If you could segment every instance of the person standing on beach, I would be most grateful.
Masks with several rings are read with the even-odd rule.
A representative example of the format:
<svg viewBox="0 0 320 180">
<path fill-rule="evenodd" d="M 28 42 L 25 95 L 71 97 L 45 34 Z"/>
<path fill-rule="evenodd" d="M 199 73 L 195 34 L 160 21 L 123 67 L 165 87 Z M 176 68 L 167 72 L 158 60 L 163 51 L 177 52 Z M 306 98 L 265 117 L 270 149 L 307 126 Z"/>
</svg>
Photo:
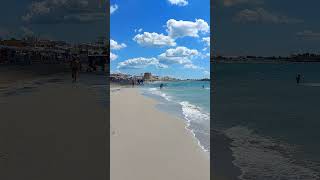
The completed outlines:
<svg viewBox="0 0 320 180">
<path fill-rule="evenodd" d="M 78 75 L 79 73 L 80 67 L 80 63 L 78 59 L 74 58 L 71 63 L 71 67 L 72 73 L 73 82 L 76 82 L 77 80 Z"/>
</svg>

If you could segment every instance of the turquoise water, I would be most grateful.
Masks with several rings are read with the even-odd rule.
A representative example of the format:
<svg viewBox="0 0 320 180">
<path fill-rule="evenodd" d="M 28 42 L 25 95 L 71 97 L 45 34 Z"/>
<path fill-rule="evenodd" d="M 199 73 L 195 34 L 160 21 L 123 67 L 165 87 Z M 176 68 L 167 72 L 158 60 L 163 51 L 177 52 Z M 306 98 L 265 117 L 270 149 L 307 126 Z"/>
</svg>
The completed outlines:
<svg viewBox="0 0 320 180">
<path fill-rule="evenodd" d="M 142 87 L 143 94 L 154 97 L 160 100 L 159 108 L 163 110 L 174 114 L 184 119 L 186 123 L 186 127 L 190 130 L 199 141 L 199 145 L 206 151 L 210 151 L 210 89 L 210 82 L 206 81 L 177 81 L 175 82 L 161 82 L 149 83 Z M 164 88 L 160 89 L 160 85 L 162 83 L 164 84 Z"/>
<path fill-rule="evenodd" d="M 213 121 L 215 129 L 221 132 L 232 140 L 230 147 L 233 153 L 234 161 L 234 165 L 240 168 L 242 172 L 240 179 L 266 179 L 270 180 L 279 179 L 294 179 L 315 180 L 320 179 L 320 145 L 318 141 L 320 138 L 320 113 L 319 109 L 320 101 L 320 64 L 217 64 L 215 69 L 217 78 L 217 82 L 214 106 L 214 116 Z M 299 85 L 296 84 L 295 79 L 297 73 L 301 73 L 304 77 L 303 82 Z M 214 145 L 212 151 L 215 152 Z"/>
</svg>

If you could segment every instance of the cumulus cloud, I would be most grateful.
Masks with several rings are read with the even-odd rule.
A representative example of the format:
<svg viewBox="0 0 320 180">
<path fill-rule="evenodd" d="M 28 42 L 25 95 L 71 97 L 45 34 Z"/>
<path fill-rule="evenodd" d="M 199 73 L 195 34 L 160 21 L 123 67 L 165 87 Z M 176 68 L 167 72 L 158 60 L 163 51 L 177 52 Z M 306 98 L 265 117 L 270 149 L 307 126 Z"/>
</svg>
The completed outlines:
<svg viewBox="0 0 320 180">
<path fill-rule="evenodd" d="M 210 37 L 205 37 L 203 39 L 202 37 L 202 41 L 206 44 L 206 46 L 210 47 Z"/>
<path fill-rule="evenodd" d="M 175 5 L 181 6 L 185 6 L 188 5 L 188 1 L 186 0 L 168 0 L 170 4 Z"/>
<path fill-rule="evenodd" d="M 169 65 L 178 64 L 182 65 L 186 68 L 193 69 L 198 69 L 198 67 L 192 63 L 192 58 L 199 55 L 200 54 L 197 50 L 193 49 L 189 49 L 185 47 L 180 46 L 178 47 L 173 49 L 169 49 L 167 50 L 163 53 L 158 56 L 159 62 L 163 64 Z"/>
<path fill-rule="evenodd" d="M 199 37 L 199 33 L 205 33 L 209 32 L 209 26 L 207 22 L 201 19 L 196 19 L 195 22 L 190 21 L 186 21 L 180 20 L 178 21 L 174 19 L 169 19 L 166 24 L 167 28 L 168 35 L 173 38 L 185 37 L 186 36 L 195 37 Z"/>
<path fill-rule="evenodd" d="M 139 44 L 143 46 L 156 46 L 160 47 L 167 46 L 176 46 L 176 44 L 174 40 L 169 36 L 163 35 L 165 34 L 160 34 L 153 32 L 152 33 L 148 32 L 144 32 L 143 34 L 138 34 L 132 39 L 135 41 Z"/>
<path fill-rule="evenodd" d="M 186 64 L 185 63 L 184 68 L 191 69 L 202 69 L 202 68 L 196 65 L 192 64 Z"/>
<path fill-rule="evenodd" d="M 223 1 L 223 5 L 228 7 L 237 5 L 242 4 L 262 4 L 264 3 L 263 0 L 221 0 Z"/>
<path fill-rule="evenodd" d="M 86 22 L 90 22 L 103 20 L 106 18 L 104 10 L 100 6 L 99 1 L 85 0 L 43 0 L 39 1 L 34 1 L 29 5 L 28 10 L 25 14 L 21 17 L 24 22 L 29 23 L 44 23 L 51 24 L 55 23 L 72 22 L 79 22 L 81 23 Z"/>
<path fill-rule="evenodd" d="M 110 60 L 113 61 L 117 59 L 118 57 L 119 56 L 111 52 L 110 53 Z"/>
<path fill-rule="evenodd" d="M 166 68 L 169 66 L 160 63 L 158 59 L 154 58 L 150 58 L 138 57 L 139 58 L 135 58 L 129 59 L 119 63 L 117 67 L 119 69 L 140 69 L 145 68 L 149 66 L 154 66 L 158 68 Z"/>
<path fill-rule="evenodd" d="M 124 48 L 128 46 L 124 43 L 121 43 L 121 44 L 116 41 L 112 39 L 110 39 L 110 48 L 113 50 L 119 50 Z"/>
<path fill-rule="evenodd" d="M 258 8 L 256 9 L 247 9 L 243 10 L 236 14 L 234 18 L 232 19 L 236 22 L 243 23 L 263 23 L 282 24 L 291 24 L 302 23 L 303 21 L 299 19 L 294 18 L 290 18 L 286 16 L 270 12 L 262 8 Z"/>
<path fill-rule="evenodd" d="M 206 43 L 205 44 L 205 48 L 202 50 L 205 51 L 209 48 L 210 48 L 210 37 L 203 37 L 202 40 L 202 42 Z"/>
<path fill-rule="evenodd" d="M 296 36 L 301 39 L 306 40 L 320 40 L 320 32 L 315 32 L 311 30 L 304 30 L 304 31 L 296 33 Z"/>
<path fill-rule="evenodd" d="M 118 10 L 118 5 L 116 4 L 112 5 L 110 7 L 110 14 L 114 14 L 113 13 Z"/>
<path fill-rule="evenodd" d="M 209 71 L 205 71 L 203 72 L 205 76 L 209 76 L 210 74 L 210 72 Z"/>
</svg>

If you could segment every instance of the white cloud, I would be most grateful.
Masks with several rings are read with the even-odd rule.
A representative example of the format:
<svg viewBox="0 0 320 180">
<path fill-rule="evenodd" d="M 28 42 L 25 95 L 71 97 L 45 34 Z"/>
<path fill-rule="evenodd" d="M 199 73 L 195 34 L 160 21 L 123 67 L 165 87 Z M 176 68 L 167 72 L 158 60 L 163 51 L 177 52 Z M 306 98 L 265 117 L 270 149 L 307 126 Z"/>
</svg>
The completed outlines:
<svg viewBox="0 0 320 180">
<path fill-rule="evenodd" d="M 182 57 L 189 57 L 187 58 L 195 56 L 199 54 L 197 50 L 193 49 L 189 49 L 185 47 L 181 46 L 175 48 L 173 49 L 169 49 L 165 51 L 167 52 L 163 53 L 166 57 L 170 58 L 175 57 L 173 58 L 177 57 L 181 58 Z"/>
<path fill-rule="evenodd" d="M 186 64 L 185 63 L 184 68 L 191 69 L 202 69 L 202 68 L 193 64 Z"/>
<path fill-rule="evenodd" d="M 204 46 L 203 51 L 206 51 L 209 47 L 210 49 L 210 37 L 204 37 L 203 39 L 202 37 L 202 42 L 206 43 L 205 44 L 205 48 Z"/>
<path fill-rule="evenodd" d="M 199 69 L 199 67 L 193 64 L 191 60 L 194 57 L 199 55 L 200 54 L 197 50 L 193 49 L 189 49 L 185 47 L 178 47 L 174 49 L 169 49 L 165 52 L 159 55 L 158 58 L 160 63 L 168 65 L 177 64 L 183 65 L 184 68 L 195 69 Z"/>
<path fill-rule="evenodd" d="M 139 33 L 143 31 L 143 29 L 141 28 L 137 29 L 134 29 L 134 32 L 139 32 Z"/>
<path fill-rule="evenodd" d="M 143 46 L 156 46 L 160 47 L 165 46 L 176 46 L 175 40 L 170 37 L 162 34 L 160 34 L 153 32 L 152 33 L 148 32 L 144 32 L 143 34 L 138 34 L 132 39 L 135 41 L 139 44 Z"/>
<path fill-rule="evenodd" d="M 119 44 L 119 43 L 112 39 L 110 39 L 110 48 L 113 50 L 119 50 L 123 48 L 127 47 L 127 45 L 123 43 Z"/>
<path fill-rule="evenodd" d="M 205 71 L 203 72 L 205 76 L 209 76 L 210 74 L 210 72 L 209 71 Z"/>
<path fill-rule="evenodd" d="M 294 18 L 290 18 L 286 16 L 270 12 L 262 8 L 258 8 L 256 9 L 247 9 L 243 10 L 236 14 L 234 18 L 232 19 L 236 22 L 243 23 L 263 23 L 282 24 L 294 24 L 301 23 L 304 21 L 299 19 Z"/>
<path fill-rule="evenodd" d="M 199 32 L 204 33 L 210 32 L 209 31 L 209 27 L 208 23 L 201 19 L 196 19 L 195 22 L 190 21 L 186 21 L 180 20 L 178 21 L 174 19 L 169 19 L 166 24 L 167 28 L 167 31 L 170 37 L 175 38 L 188 36 L 193 37 L 199 37 Z"/>
<path fill-rule="evenodd" d="M 111 52 L 110 53 L 110 60 L 113 61 L 117 59 L 118 57 L 119 56 Z"/>
<path fill-rule="evenodd" d="M 210 37 L 205 37 L 201 39 L 203 40 L 201 41 L 205 42 L 206 46 L 210 47 Z"/>
<path fill-rule="evenodd" d="M 112 5 L 110 7 L 110 14 L 113 14 L 117 9 L 118 11 L 118 5 L 116 4 Z"/>
<path fill-rule="evenodd" d="M 160 63 L 158 59 L 154 58 L 150 58 L 138 57 L 139 58 L 135 58 L 129 59 L 119 63 L 117 67 L 119 69 L 140 69 L 145 68 L 149 66 L 154 66 L 158 68 L 166 68 L 169 66 Z"/>
<path fill-rule="evenodd" d="M 170 4 L 175 5 L 181 6 L 185 6 L 188 5 L 188 1 L 186 0 L 168 0 Z"/>
</svg>

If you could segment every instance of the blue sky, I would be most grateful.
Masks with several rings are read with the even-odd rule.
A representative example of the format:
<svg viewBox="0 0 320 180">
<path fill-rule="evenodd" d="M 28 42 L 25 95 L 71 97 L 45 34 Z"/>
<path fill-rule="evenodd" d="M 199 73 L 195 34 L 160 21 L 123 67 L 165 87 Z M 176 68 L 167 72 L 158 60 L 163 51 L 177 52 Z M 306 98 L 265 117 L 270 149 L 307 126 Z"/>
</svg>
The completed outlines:
<svg viewBox="0 0 320 180">
<path fill-rule="evenodd" d="M 165 76 L 167 75 L 179 78 L 200 78 L 209 77 L 210 66 L 209 60 L 210 13 L 210 0 L 146 0 L 111 0 L 110 4 L 111 16 L 110 14 L 111 62 L 111 71 L 133 74 L 140 74 L 146 72 L 151 72 L 156 75 Z"/>
<path fill-rule="evenodd" d="M 256 55 L 269 56 L 288 55 L 292 53 L 313 52 L 319 53 L 320 49 L 319 43 L 320 39 L 319 9 L 320 1 L 314 0 L 309 1 L 293 0 L 214 0 L 214 30 L 213 35 L 215 38 L 215 43 L 214 48 L 216 53 L 220 55 Z"/>
</svg>

